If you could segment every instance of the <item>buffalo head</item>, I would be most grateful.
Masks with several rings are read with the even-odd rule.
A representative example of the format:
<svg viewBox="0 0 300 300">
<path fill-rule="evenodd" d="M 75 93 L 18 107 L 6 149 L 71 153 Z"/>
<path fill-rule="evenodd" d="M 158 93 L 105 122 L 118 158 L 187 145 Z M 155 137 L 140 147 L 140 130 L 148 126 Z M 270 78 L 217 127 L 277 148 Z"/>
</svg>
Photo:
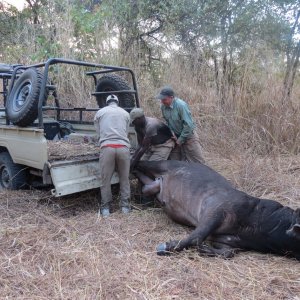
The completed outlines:
<svg viewBox="0 0 300 300">
<path fill-rule="evenodd" d="M 295 212 L 295 221 L 291 226 L 286 232 L 289 236 L 297 239 L 300 240 L 300 209 L 296 209 Z"/>
</svg>

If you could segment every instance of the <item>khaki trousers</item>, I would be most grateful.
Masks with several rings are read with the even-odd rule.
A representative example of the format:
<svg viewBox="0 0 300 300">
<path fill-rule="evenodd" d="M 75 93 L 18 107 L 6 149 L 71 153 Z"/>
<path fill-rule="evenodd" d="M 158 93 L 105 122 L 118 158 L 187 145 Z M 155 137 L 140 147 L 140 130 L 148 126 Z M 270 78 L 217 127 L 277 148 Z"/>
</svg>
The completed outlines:
<svg viewBox="0 0 300 300">
<path fill-rule="evenodd" d="M 152 145 L 148 151 L 142 156 L 141 160 L 148 161 L 155 161 L 166 160 L 168 159 L 171 152 L 175 145 L 175 142 L 171 139 L 170 139 L 163 144 L 157 145 Z"/>
<path fill-rule="evenodd" d="M 175 147 L 172 151 L 170 155 L 170 160 L 178 160 L 191 162 L 195 162 L 204 163 L 204 159 L 202 157 L 202 151 L 198 134 L 195 131 L 194 133 L 191 137 L 186 140 L 186 142 L 179 146 L 177 144 Z"/>
<path fill-rule="evenodd" d="M 120 206 L 129 208 L 130 190 L 129 172 L 130 166 L 130 153 L 129 148 L 125 147 L 117 148 L 108 147 L 104 147 L 100 149 L 99 161 L 100 165 L 101 183 L 100 190 L 101 188 L 101 209 L 108 208 L 112 200 L 111 183 L 111 179 L 114 172 L 116 170 L 119 176 L 120 192 Z"/>
</svg>

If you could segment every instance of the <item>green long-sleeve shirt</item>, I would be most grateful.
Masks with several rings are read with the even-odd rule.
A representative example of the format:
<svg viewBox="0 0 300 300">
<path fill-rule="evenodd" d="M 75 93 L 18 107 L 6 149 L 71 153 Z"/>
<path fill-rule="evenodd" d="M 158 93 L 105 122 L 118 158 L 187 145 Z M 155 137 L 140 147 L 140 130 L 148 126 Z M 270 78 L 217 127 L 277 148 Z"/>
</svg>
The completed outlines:
<svg viewBox="0 0 300 300">
<path fill-rule="evenodd" d="M 173 102 L 169 107 L 164 105 L 161 106 L 162 114 L 167 123 L 170 128 L 175 134 L 180 144 L 184 143 L 188 137 L 192 135 L 195 128 L 195 125 L 193 120 L 191 114 L 189 107 L 186 102 L 178 98 L 174 98 Z"/>
</svg>

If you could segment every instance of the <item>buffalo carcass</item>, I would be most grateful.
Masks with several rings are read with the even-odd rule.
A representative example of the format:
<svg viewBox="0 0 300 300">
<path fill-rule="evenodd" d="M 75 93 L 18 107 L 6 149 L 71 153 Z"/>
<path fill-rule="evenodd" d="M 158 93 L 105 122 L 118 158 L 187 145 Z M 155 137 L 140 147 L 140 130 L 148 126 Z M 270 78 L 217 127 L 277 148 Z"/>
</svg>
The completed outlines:
<svg viewBox="0 0 300 300">
<path fill-rule="evenodd" d="M 164 207 L 165 212 L 176 222 L 195 227 L 191 234 L 182 240 L 175 240 L 161 244 L 157 248 L 158 254 L 164 254 L 185 249 L 191 246 L 197 246 L 200 253 L 205 253 L 209 255 L 221 255 L 228 258 L 233 256 L 238 250 L 253 250 L 265 253 L 273 253 L 293 257 L 300 260 L 300 209 L 294 210 L 275 201 L 271 200 L 256 198 L 236 189 L 222 176 L 210 168 L 202 164 L 177 161 L 140 161 L 136 167 L 135 174 L 144 184 L 142 191 L 146 195 L 155 195 Z"/>
</svg>

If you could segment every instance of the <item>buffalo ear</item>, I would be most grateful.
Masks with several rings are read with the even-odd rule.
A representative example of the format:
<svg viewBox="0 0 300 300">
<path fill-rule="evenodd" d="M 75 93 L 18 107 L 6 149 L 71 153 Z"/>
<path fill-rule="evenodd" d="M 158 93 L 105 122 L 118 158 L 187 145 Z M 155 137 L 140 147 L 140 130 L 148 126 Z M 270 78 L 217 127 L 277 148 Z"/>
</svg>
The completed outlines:
<svg viewBox="0 0 300 300">
<path fill-rule="evenodd" d="M 295 224 L 293 227 L 295 234 L 296 232 L 299 236 L 300 238 L 300 224 Z"/>
<path fill-rule="evenodd" d="M 294 237 L 300 240 L 300 224 L 294 224 L 288 231 L 287 229 L 287 234 L 292 237 Z"/>
</svg>

